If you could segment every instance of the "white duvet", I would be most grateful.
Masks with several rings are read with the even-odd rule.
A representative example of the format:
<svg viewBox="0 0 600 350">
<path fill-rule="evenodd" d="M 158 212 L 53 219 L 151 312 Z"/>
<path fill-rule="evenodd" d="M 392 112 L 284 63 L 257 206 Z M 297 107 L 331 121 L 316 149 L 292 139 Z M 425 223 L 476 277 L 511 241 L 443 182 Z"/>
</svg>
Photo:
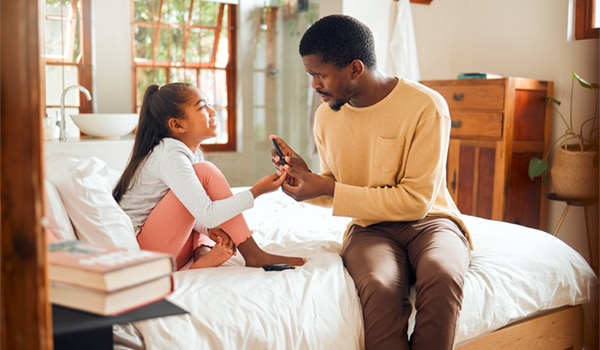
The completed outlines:
<svg viewBox="0 0 600 350">
<path fill-rule="evenodd" d="M 361 349 L 363 341 L 362 318 L 359 300 L 352 280 L 344 268 L 340 257 L 341 241 L 348 219 L 330 216 L 330 210 L 295 202 L 280 191 L 258 197 L 254 208 L 244 213 L 258 243 L 267 251 L 308 257 L 306 266 L 281 272 L 266 272 L 261 269 L 244 267 L 242 258 L 238 256 L 218 268 L 179 271 L 174 274 L 176 289 L 167 299 L 187 310 L 189 314 L 135 322 L 135 327 L 147 349 L 344 349 Z M 597 281 L 590 267 L 578 253 L 550 234 L 516 225 L 467 216 L 465 220 L 472 232 L 475 248 L 465 284 L 463 308 L 460 317 L 456 343 L 464 343 L 538 311 L 588 302 L 596 293 Z"/>
</svg>

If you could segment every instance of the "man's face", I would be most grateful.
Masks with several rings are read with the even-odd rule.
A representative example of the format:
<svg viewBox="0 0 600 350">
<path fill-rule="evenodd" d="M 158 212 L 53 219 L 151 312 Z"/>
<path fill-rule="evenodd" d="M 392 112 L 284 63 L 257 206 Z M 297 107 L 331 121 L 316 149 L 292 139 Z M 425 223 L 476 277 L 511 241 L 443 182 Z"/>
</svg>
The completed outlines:
<svg viewBox="0 0 600 350">
<path fill-rule="evenodd" d="M 351 71 L 350 66 L 339 69 L 332 63 L 324 63 L 319 55 L 308 55 L 302 57 L 306 72 L 312 77 L 311 87 L 320 95 L 321 101 L 327 103 L 332 110 L 339 111 L 343 105 L 349 101 L 353 95 L 352 85 L 350 84 L 351 78 Z"/>
</svg>

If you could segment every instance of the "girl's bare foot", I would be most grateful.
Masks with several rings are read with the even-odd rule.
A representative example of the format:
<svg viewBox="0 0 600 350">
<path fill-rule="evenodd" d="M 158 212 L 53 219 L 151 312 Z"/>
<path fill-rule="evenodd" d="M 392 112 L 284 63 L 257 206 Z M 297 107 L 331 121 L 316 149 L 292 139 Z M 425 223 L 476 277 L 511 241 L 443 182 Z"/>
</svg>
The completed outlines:
<svg viewBox="0 0 600 350">
<path fill-rule="evenodd" d="M 306 260 L 305 258 L 284 256 L 268 253 L 261 249 L 256 243 L 252 236 L 250 236 L 243 242 L 238 245 L 238 249 L 244 258 L 246 266 L 251 267 L 262 267 L 263 265 L 278 264 L 286 264 L 294 266 L 301 266 L 305 264 Z"/>
<path fill-rule="evenodd" d="M 280 264 L 286 264 L 294 266 L 303 266 L 306 262 L 306 258 L 292 257 L 277 255 L 269 253 L 263 251 L 262 253 L 255 256 L 249 257 L 245 259 L 246 266 L 251 267 L 262 267 L 263 265 Z"/>
<path fill-rule="evenodd" d="M 229 260 L 234 253 L 233 250 L 227 247 L 223 243 L 220 239 L 212 248 L 203 246 L 197 248 L 194 252 L 194 261 L 190 268 L 191 269 L 198 268 L 213 267 L 217 267 Z"/>
</svg>

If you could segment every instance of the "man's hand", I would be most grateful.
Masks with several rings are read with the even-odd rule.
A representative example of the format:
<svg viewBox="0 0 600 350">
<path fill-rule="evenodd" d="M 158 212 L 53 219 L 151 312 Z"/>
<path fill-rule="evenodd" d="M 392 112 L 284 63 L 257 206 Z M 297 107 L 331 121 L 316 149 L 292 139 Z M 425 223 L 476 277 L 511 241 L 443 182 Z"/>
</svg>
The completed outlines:
<svg viewBox="0 0 600 350">
<path fill-rule="evenodd" d="M 285 158 L 285 162 L 295 169 L 302 170 L 310 172 L 310 171 L 306 163 L 292 148 L 287 145 L 284 140 L 275 135 L 270 135 L 269 139 L 276 141 L 280 148 Z M 277 169 L 281 171 L 283 166 L 279 156 L 273 148 L 271 151 L 272 162 Z"/>
<path fill-rule="evenodd" d="M 321 196 L 326 196 L 333 197 L 335 186 L 335 182 L 329 180 L 319 175 L 311 173 L 310 171 L 297 169 L 286 164 L 283 168 L 287 175 L 288 180 L 282 184 L 282 191 L 297 201 L 301 201 L 314 198 Z"/>
</svg>

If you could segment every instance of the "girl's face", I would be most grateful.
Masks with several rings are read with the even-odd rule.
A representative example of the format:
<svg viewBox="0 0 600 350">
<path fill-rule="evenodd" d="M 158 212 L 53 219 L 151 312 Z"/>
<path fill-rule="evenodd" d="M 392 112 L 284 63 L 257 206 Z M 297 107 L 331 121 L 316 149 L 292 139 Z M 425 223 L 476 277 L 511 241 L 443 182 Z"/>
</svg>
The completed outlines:
<svg viewBox="0 0 600 350">
<path fill-rule="evenodd" d="M 188 104 L 183 108 L 186 116 L 184 120 L 179 120 L 183 128 L 182 141 L 191 148 L 194 149 L 199 146 L 200 142 L 213 137 L 217 136 L 217 129 L 218 125 L 215 118 L 216 112 L 208 103 L 206 96 L 196 86 L 188 90 Z"/>
</svg>

